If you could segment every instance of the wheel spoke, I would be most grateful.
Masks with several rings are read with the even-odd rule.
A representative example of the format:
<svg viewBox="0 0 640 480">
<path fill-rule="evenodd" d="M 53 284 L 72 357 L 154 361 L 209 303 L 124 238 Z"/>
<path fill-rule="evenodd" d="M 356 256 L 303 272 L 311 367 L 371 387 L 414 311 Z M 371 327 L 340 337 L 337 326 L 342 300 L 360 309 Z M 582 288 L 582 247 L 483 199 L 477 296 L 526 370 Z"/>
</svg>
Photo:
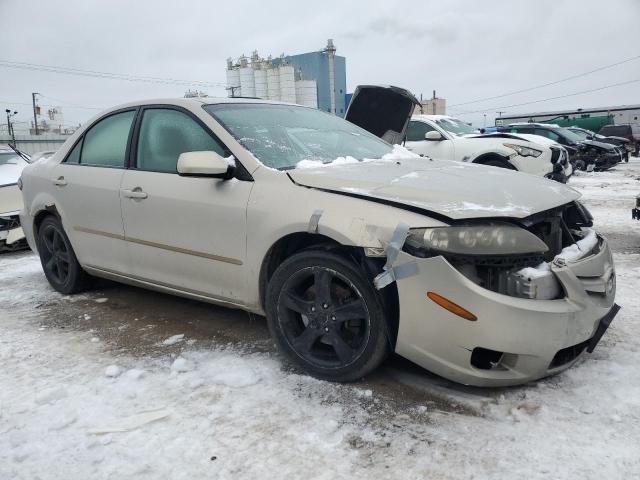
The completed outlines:
<svg viewBox="0 0 640 480">
<path fill-rule="evenodd" d="M 49 253 L 53 253 L 54 246 L 53 245 L 53 240 L 49 235 L 45 233 L 42 238 L 43 238 L 45 247 Z"/>
<path fill-rule="evenodd" d="M 291 310 L 301 314 L 305 314 L 305 315 L 309 313 L 313 305 L 313 301 L 307 301 L 297 295 L 290 292 L 285 292 L 283 300 L 285 306 Z"/>
<path fill-rule="evenodd" d="M 363 319 L 367 317 L 367 311 L 365 307 L 364 302 L 362 298 L 359 298 L 350 302 L 340 306 L 335 309 L 334 312 L 335 321 L 340 322 L 349 321 L 347 320 Z"/>
<path fill-rule="evenodd" d="M 59 250 L 57 253 L 60 260 L 62 260 L 64 263 L 69 264 L 70 262 L 70 257 L 68 252 L 63 250 Z"/>
<path fill-rule="evenodd" d="M 317 304 L 331 304 L 331 300 L 330 289 L 332 278 L 330 272 L 324 269 L 317 269 L 314 274 L 314 287 Z"/>
<path fill-rule="evenodd" d="M 346 363 L 350 362 L 354 355 L 354 349 L 352 349 L 340 335 L 337 331 L 335 333 L 329 336 L 329 340 L 335 352 L 342 363 Z"/>
<path fill-rule="evenodd" d="M 61 248 L 62 241 L 61 237 L 58 232 L 54 230 L 53 237 L 53 249 L 58 252 Z"/>
<path fill-rule="evenodd" d="M 293 341 L 294 348 L 301 353 L 309 352 L 312 348 L 315 342 L 325 333 L 315 328 L 307 327 L 300 336 L 296 337 Z"/>
<path fill-rule="evenodd" d="M 56 261 L 55 257 L 51 256 L 46 262 L 45 264 L 45 268 L 51 272 L 53 271 L 53 267 L 56 262 Z"/>
<path fill-rule="evenodd" d="M 66 277 L 66 272 L 65 268 L 66 264 L 59 258 L 56 259 L 56 264 L 58 273 L 58 277 L 61 281 L 62 280 Z"/>
</svg>

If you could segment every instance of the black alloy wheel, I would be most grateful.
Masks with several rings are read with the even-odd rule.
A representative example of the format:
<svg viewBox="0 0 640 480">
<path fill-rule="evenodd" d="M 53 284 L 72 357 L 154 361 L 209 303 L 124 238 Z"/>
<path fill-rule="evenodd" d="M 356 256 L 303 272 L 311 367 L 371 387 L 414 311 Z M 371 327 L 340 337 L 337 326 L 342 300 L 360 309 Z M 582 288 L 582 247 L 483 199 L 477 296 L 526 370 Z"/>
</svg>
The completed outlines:
<svg viewBox="0 0 640 480">
<path fill-rule="evenodd" d="M 310 251 L 295 255 L 283 263 L 276 271 L 269 285 L 267 310 L 270 329 L 280 348 L 289 358 L 317 377 L 339 381 L 348 381 L 360 378 L 378 366 L 388 352 L 388 345 L 385 315 L 382 303 L 370 280 L 350 261 L 337 255 L 326 252 Z"/>
<path fill-rule="evenodd" d="M 68 238 L 59 219 L 50 215 L 42 221 L 37 233 L 37 242 L 40 259 L 46 277 L 53 288 L 62 293 L 67 294 L 74 293 L 84 289 L 88 286 L 90 278 L 84 271 L 78 261 Z"/>
</svg>

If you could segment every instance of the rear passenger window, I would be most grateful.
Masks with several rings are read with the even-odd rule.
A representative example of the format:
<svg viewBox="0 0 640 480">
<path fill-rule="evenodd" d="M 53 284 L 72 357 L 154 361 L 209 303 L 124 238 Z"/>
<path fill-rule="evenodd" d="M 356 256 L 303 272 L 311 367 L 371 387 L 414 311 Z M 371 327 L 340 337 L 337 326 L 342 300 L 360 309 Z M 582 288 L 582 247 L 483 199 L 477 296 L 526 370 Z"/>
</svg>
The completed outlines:
<svg viewBox="0 0 640 480">
<path fill-rule="evenodd" d="M 222 156 L 226 155 L 225 148 L 214 139 L 209 132 L 188 115 L 176 109 L 145 109 L 140 128 L 136 159 L 136 167 L 142 170 L 173 173 L 177 173 L 177 162 L 181 153 L 196 151 L 214 151 Z"/>
<path fill-rule="evenodd" d="M 70 153 L 69 153 L 64 161 L 65 163 L 70 164 L 76 164 L 80 163 L 80 154 L 83 140 L 81 139 L 74 147 Z"/>
<path fill-rule="evenodd" d="M 124 168 L 126 150 L 129 134 L 135 113 L 134 111 L 129 111 L 112 115 L 98 122 L 85 134 L 82 149 L 80 163 L 87 165 Z"/>
<path fill-rule="evenodd" d="M 427 132 L 435 130 L 434 128 L 427 124 L 422 122 L 416 121 L 410 121 L 410 122 L 407 128 L 406 139 L 408 141 L 421 141 L 425 140 L 425 135 Z"/>
</svg>

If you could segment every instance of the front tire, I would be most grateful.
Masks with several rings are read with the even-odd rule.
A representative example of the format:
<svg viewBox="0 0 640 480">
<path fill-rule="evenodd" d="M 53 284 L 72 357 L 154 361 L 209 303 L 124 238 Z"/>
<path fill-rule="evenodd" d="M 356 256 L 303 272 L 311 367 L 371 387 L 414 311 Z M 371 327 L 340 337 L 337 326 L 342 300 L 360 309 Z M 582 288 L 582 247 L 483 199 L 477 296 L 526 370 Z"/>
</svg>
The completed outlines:
<svg viewBox="0 0 640 480">
<path fill-rule="evenodd" d="M 496 160 L 489 160 L 483 163 L 485 165 L 490 166 L 507 169 L 512 170 L 516 170 L 511 164 L 506 161 L 502 160 L 494 159 Z"/>
<path fill-rule="evenodd" d="M 90 283 L 90 278 L 80 265 L 59 219 L 50 215 L 43 220 L 38 229 L 37 242 L 38 250 L 42 266 L 46 277 L 52 287 L 59 292 L 65 294 L 71 294 L 87 289 Z"/>
<path fill-rule="evenodd" d="M 371 280 L 351 261 L 334 253 L 316 250 L 299 252 L 284 261 L 274 273 L 269 283 L 266 298 L 266 307 L 269 329 L 280 351 L 291 361 L 315 377 L 327 380 L 345 382 L 360 379 L 378 367 L 390 351 L 388 330 L 383 303 Z"/>
</svg>

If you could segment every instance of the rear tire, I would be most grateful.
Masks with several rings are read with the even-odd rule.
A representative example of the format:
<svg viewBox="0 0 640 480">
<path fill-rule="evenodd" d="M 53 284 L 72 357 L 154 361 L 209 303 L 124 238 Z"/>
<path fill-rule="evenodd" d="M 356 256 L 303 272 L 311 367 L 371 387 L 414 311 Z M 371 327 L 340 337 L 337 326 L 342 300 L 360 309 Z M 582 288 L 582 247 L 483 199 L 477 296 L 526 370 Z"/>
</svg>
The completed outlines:
<svg viewBox="0 0 640 480">
<path fill-rule="evenodd" d="M 71 294 L 87 289 L 90 285 L 91 277 L 83 270 L 78 261 L 68 238 L 59 219 L 53 216 L 48 216 L 43 220 L 38 229 L 37 240 L 38 251 L 43 269 L 46 277 L 52 287 L 59 292 L 65 294 Z"/>
<path fill-rule="evenodd" d="M 389 335 L 382 298 L 370 279 L 351 261 L 334 253 L 316 250 L 308 250 L 296 254 L 286 260 L 276 269 L 268 285 L 266 299 L 267 320 L 271 334 L 279 349 L 289 360 L 317 378 L 341 382 L 353 381 L 363 377 L 378 367 L 390 352 Z"/>
</svg>

